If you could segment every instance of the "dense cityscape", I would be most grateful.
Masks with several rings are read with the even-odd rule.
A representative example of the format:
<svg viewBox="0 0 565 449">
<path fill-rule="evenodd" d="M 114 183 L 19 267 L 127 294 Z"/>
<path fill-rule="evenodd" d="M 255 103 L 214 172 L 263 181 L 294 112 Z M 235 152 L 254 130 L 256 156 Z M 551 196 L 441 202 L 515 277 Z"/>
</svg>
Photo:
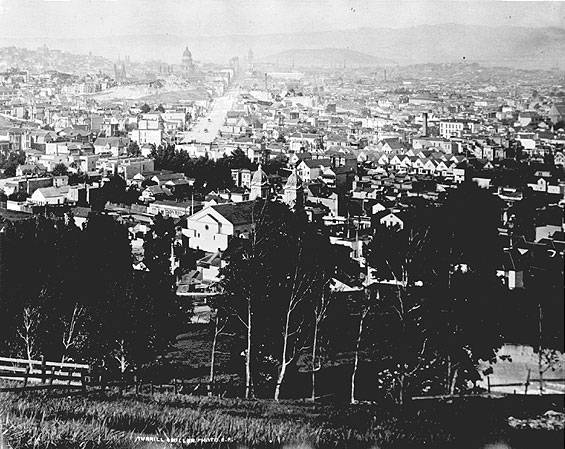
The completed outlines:
<svg viewBox="0 0 565 449">
<path fill-rule="evenodd" d="M 344 49 L 295 50 L 270 58 L 256 56 L 253 49 L 217 63 L 199 61 L 187 41 L 175 61 L 132 61 L 130 57 L 111 58 L 48 48 L 1 47 L 0 51 L 0 448 L 131 447 L 157 442 L 164 447 L 307 444 L 316 447 L 488 447 L 501 440 L 504 448 L 555 447 L 563 442 L 565 194 L 565 72 L 558 66 L 548 69 L 512 68 L 466 60 L 402 65 Z M 476 422 L 479 436 L 461 422 Z"/>
</svg>

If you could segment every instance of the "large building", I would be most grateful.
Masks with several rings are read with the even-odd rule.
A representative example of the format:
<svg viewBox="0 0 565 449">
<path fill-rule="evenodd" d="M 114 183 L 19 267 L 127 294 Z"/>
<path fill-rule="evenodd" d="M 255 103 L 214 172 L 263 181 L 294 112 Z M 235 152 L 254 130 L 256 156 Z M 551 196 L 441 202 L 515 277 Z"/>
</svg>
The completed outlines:
<svg viewBox="0 0 565 449">
<path fill-rule="evenodd" d="M 194 214 L 187 219 L 187 229 L 185 233 L 189 239 L 189 244 L 190 248 L 197 249 L 212 253 L 227 250 L 230 240 L 233 236 L 249 237 L 254 227 L 253 218 L 253 209 L 255 202 L 251 201 L 237 203 L 229 203 L 209 206 Z"/>
<path fill-rule="evenodd" d="M 457 137 L 461 137 L 465 133 L 476 133 L 479 127 L 479 123 L 471 120 L 449 119 L 451 120 L 442 120 L 439 124 L 441 137 L 446 138 Z"/>
<path fill-rule="evenodd" d="M 162 143 L 164 132 L 164 122 L 160 113 L 147 113 L 141 115 L 138 119 L 138 128 L 131 131 L 130 136 L 132 140 L 140 145 L 150 144 L 151 145 L 158 146 Z"/>
<path fill-rule="evenodd" d="M 192 57 L 192 55 L 187 45 L 184 51 L 182 57 L 182 66 L 183 74 L 188 75 L 192 74 L 194 71 L 194 63 Z"/>
</svg>

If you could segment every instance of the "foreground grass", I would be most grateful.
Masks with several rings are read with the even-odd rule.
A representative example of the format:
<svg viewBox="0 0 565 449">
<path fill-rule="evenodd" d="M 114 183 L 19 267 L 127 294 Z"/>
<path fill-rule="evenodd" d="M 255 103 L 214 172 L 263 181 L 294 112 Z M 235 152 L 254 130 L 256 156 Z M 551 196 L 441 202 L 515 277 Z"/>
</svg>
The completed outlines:
<svg viewBox="0 0 565 449">
<path fill-rule="evenodd" d="M 78 448 L 89 449 L 170 448 L 187 446 L 189 441 L 207 441 L 206 447 L 236 447 L 240 444 L 258 447 L 297 443 L 306 443 L 318 447 L 379 448 L 464 447 L 461 443 L 477 437 L 478 432 L 490 435 L 504 428 L 504 413 L 484 413 L 484 407 L 470 407 L 435 406 L 431 409 L 394 410 L 376 406 L 341 407 L 293 402 L 252 401 L 186 396 L 155 395 L 152 399 L 110 396 L 68 397 L 55 398 L 50 396 L 0 394 L 0 411 L 5 422 L 4 428 L 7 440 L 14 449 L 57 449 Z M 173 439 L 187 442 L 168 446 L 157 446 L 140 442 L 138 438 L 148 436 Z"/>
</svg>

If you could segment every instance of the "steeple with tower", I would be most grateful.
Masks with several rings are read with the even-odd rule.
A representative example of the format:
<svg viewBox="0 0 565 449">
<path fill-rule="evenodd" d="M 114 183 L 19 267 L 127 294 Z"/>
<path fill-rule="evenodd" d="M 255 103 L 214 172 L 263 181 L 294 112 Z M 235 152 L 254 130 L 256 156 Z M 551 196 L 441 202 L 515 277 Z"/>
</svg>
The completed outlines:
<svg viewBox="0 0 565 449">
<path fill-rule="evenodd" d="M 283 202 L 287 204 L 291 208 L 299 208 L 303 206 L 304 202 L 304 191 L 303 182 L 297 172 L 296 167 L 293 167 L 292 172 L 288 178 L 284 188 L 283 198 Z"/>
<path fill-rule="evenodd" d="M 267 175 L 262 169 L 262 165 L 260 163 L 256 172 L 255 171 L 252 177 L 250 185 L 250 200 L 254 200 L 258 198 L 267 198 L 269 193 L 270 188 Z"/>
</svg>

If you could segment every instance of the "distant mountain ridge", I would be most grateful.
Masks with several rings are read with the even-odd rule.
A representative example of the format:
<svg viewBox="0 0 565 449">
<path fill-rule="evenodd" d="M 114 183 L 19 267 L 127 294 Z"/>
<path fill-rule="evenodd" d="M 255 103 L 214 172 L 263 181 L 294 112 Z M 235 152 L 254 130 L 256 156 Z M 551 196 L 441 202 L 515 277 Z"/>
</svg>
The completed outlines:
<svg viewBox="0 0 565 449">
<path fill-rule="evenodd" d="M 295 49 L 343 49 L 403 64 L 467 61 L 528 68 L 548 68 L 557 64 L 565 64 L 565 28 L 532 28 L 507 26 L 493 27 L 450 24 L 424 25 L 397 29 L 387 28 L 365 28 L 319 32 L 296 32 L 291 34 L 202 36 L 190 36 L 184 37 L 167 34 L 128 35 L 111 38 L 71 39 L 0 38 L 0 45 L 47 46 L 78 52 L 87 52 L 113 58 L 128 55 L 137 60 L 161 59 L 170 62 L 180 62 L 182 51 L 187 44 L 196 60 L 222 62 L 236 55 L 245 58 L 249 49 L 253 50 L 257 60 Z"/>
<path fill-rule="evenodd" d="M 320 49 L 292 49 L 280 52 L 260 58 L 258 58 L 257 62 L 274 64 L 298 68 L 303 67 L 319 68 L 356 67 L 370 67 L 381 66 L 387 64 L 392 64 L 395 62 L 364 53 L 348 49 L 340 48 L 322 48 Z"/>
</svg>

